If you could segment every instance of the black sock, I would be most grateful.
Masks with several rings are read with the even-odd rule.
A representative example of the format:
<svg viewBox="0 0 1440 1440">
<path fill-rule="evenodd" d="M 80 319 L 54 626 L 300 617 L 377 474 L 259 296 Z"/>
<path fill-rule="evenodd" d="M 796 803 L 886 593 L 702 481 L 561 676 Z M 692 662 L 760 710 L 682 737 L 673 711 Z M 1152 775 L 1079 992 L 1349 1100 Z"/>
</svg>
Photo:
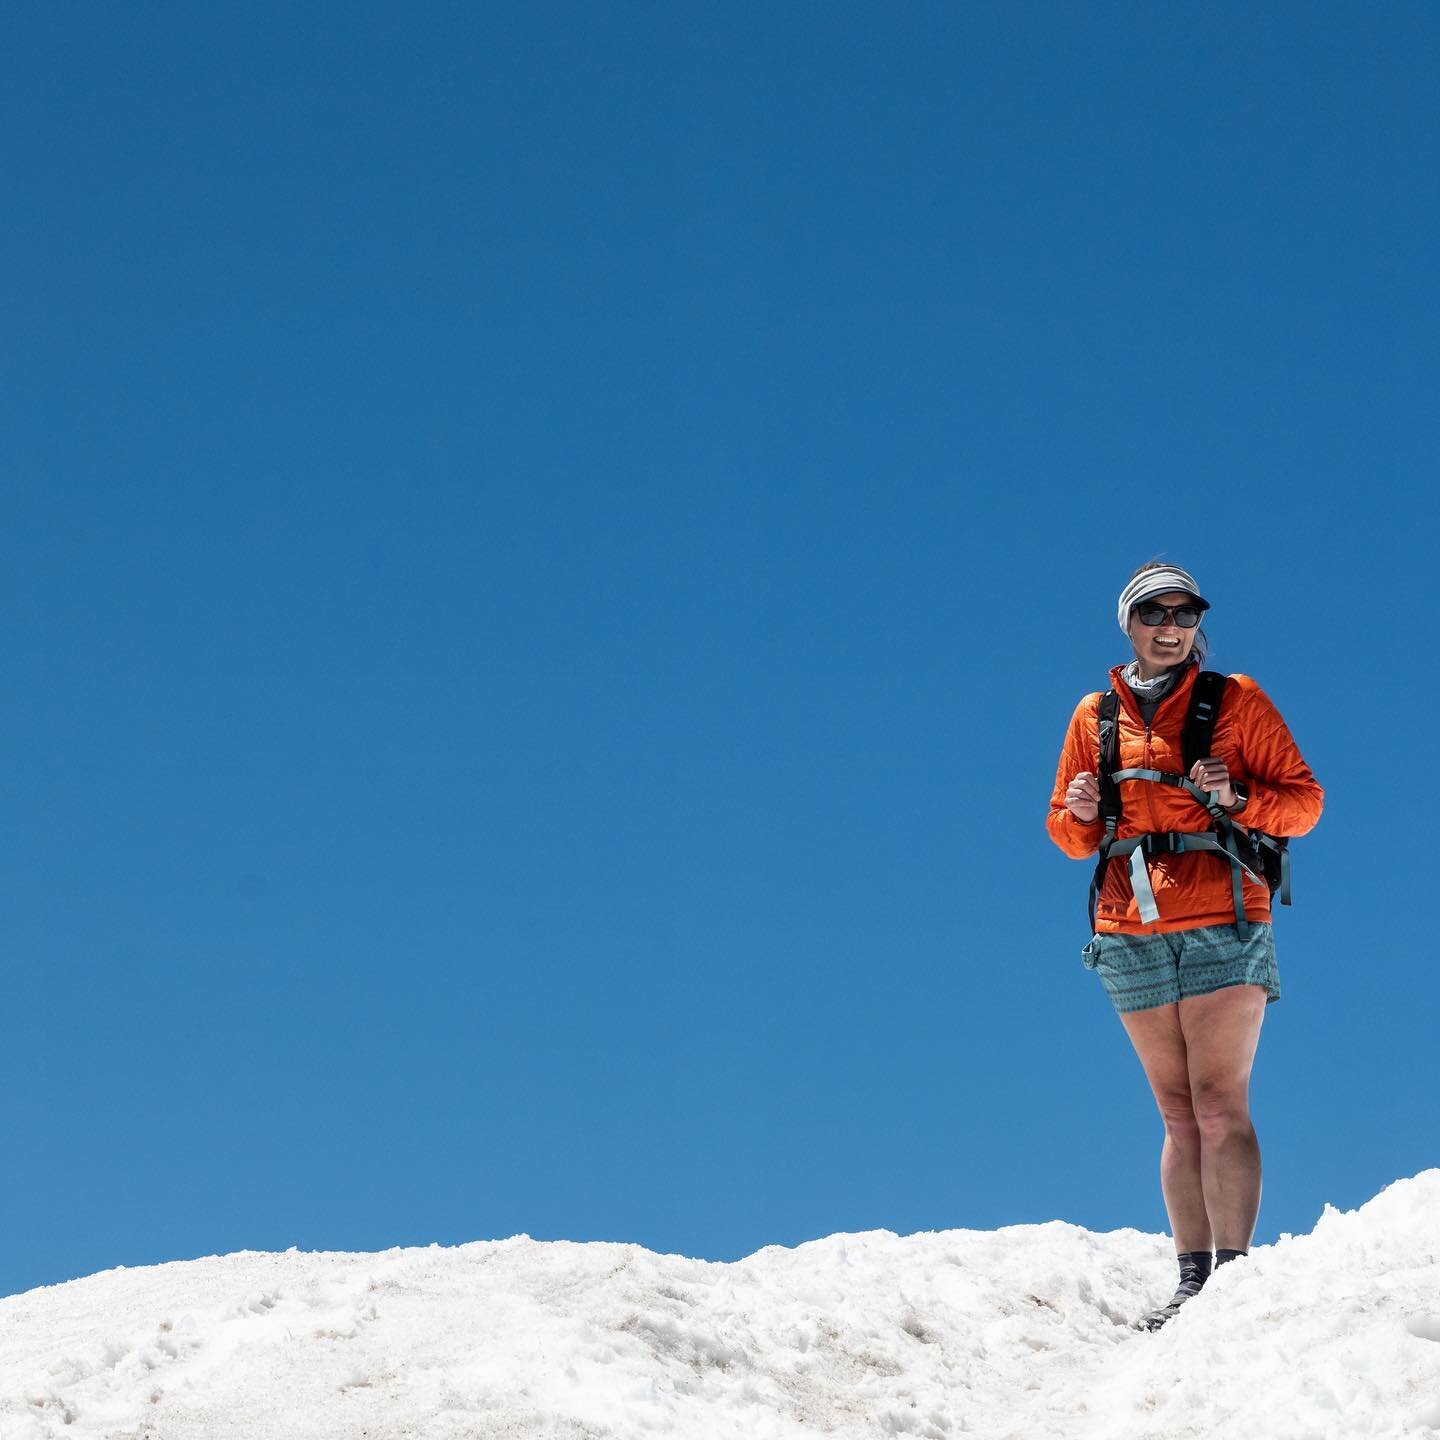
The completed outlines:
<svg viewBox="0 0 1440 1440">
<path fill-rule="evenodd" d="M 1188 1296 L 1197 1294 L 1211 1274 L 1212 1266 L 1212 1258 L 1209 1250 L 1197 1252 L 1182 1252 L 1177 1255 L 1180 1272 L 1180 1284 L 1176 1294 L 1183 1293 Z"/>
<path fill-rule="evenodd" d="M 1235 1249 L 1222 1249 L 1216 1250 L 1215 1261 L 1216 1268 L 1223 1264 L 1248 1254 L 1247 1250 Z"/>
</svg>

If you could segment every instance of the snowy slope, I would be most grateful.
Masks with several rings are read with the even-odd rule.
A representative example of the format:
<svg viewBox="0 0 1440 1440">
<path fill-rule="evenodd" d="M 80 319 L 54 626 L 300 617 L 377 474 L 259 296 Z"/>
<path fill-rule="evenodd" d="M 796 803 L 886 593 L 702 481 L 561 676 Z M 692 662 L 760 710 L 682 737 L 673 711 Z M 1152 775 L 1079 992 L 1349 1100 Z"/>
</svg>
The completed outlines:
<svg viewBox="0 0 1440 1440">
<path fill-rule="evenodd" d="M 735 1437 L 1076 1437 L 1221 1437 L 1227 1440 L 1440 1435 L 1440 1169 L 1395 1183 L 1357 1212 L 1326 1211 L 1312 1234 L 1286 1239 L 1228 1267 L 1160 1334 L 1137 1333 L 1128 1322 L 1169 1294 L 1174 1276 L 1169 1240 L 1130 1230 L 1099 1234 L 1060 1222 L 982 1232 L 838 1235 L 793 1249 L 769 1248 L 730 1265 L 655 1254 L 631 1245 L 506 1241 L 369 1254 L 247 1253 L 98 1275 L 0 1301 L 0 1440 L 104 1438 L 306 1440 L 310 1437 Z"/>
</svg>

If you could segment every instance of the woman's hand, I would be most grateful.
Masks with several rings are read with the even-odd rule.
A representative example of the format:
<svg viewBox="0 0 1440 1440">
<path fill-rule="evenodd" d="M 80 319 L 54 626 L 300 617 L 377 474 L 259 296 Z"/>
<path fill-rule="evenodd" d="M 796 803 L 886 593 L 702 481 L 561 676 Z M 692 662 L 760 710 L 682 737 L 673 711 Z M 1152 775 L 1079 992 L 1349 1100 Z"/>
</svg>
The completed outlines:
<svg viewBox="0 0 1440 1440">
<path fill-rule="evenodd" d="M 1066 789 L 1065 804 L 1074 816 L 1083 823 L 1093 823 L 1098 817 L 1100 794 L 1097 776 L 1092 772 L 1079 772 Z"/>
<path fill-rule="evenodd" d="M 1219 791 L 1218 802 L 1224 808 L 1228 809 L 1234 806 L 1237 800 L 1225 760 L 1211 756 L 1197 760 L 1188 777 L 1200 788 L 1207 791 Z"/>
</svg>

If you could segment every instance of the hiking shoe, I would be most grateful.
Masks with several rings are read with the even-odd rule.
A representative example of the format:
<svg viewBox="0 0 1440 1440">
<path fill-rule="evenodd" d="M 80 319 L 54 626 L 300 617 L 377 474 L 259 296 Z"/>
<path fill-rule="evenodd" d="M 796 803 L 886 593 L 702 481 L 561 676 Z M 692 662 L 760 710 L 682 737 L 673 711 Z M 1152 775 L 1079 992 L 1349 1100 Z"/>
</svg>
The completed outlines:
<svg viewBox="0 0 1440 1440">
<path fill-rule="evenodd" d="M 1203 1280 L 1197 1278 L 1183 1280 L 1168 1303 L 1148 1313 L 1138 1323 L 1138 1328 L 1150 1331 L 1158 1330 L 1178 1313 L 1181 1305 L 1198 1294 L 1204 1284 Z"/>
<path fill-rule="evenodd" d="M 1177 1314 L 1182 1304 L 1200 1292 L 1212 1272 L 1212 1255 L 1208 1250 L 1181 1252 L 1177 1257 L 1179 1268 L 1179 1282 L 1175 1293 L 1167 1304 L 1150 1312 L 1138 1323 L 1140 1328 L 1152 1331 L 1159 1329 Z"/>
</svg>

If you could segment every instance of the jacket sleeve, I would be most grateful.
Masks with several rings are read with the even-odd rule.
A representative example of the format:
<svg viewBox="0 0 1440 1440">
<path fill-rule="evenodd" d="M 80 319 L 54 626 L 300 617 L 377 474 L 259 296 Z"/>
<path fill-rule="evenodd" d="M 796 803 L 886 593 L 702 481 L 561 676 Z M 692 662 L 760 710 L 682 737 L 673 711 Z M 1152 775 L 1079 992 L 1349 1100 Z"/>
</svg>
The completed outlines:
<svg viewBox="0 0 1440 1440">
<path fill-rule="evenodd" d="M 1319 820 L 1325 794 L 1305 762 L 1282 716 L 1260 686 L 1248 676 L 1233 676 L 1245 699 L 1244 722 L 1239 738 L 1240 758 L 1249 787 L 1249 801 L 1236 819 L 1241 825 L 1276 835 L 1299 836 L 1309 832 Z"/>
<path fill-rule="evenodd" d="M 1098 765 L 1097 694 L 1091 694 L 1082 699 L 1071 718 L 1058 764 L 1047 820 L 1047 831 L 1054 842 L 1068 857 L 1081 859 L 1096 853 L 1104 833 L 1103 823 L 1098 819 L 1088 824 L 1077 819 L 1064 803 L 1064 797 L 1071 780 L 1082 771 L 1094 771 Z"/>
</svg>

